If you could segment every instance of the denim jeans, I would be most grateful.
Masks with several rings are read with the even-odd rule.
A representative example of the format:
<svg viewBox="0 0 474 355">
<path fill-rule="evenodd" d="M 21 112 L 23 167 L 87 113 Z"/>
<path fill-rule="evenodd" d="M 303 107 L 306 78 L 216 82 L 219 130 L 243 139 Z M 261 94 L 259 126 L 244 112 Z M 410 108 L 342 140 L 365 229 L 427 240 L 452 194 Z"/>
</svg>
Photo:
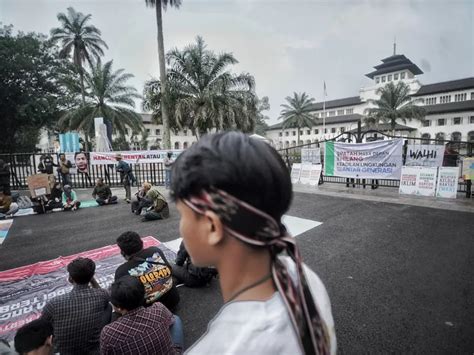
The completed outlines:
<svg viewBox="0 0 474 355">
<path fill-rule="evenodd" d="M 182 348 L 184 348 L 184 339 L 183 326 L 182 321 L 179 316 L 175 315 L 174 316 L 174 322 L 170 329 L 171 336 L 173 343 L 178 345 Z"/>
<path fill-rule="evenodd" d="M 171 170 L 165 170 L 165 185 L 166 189 L 169 189 L 171 182 Z"/>
</svg>

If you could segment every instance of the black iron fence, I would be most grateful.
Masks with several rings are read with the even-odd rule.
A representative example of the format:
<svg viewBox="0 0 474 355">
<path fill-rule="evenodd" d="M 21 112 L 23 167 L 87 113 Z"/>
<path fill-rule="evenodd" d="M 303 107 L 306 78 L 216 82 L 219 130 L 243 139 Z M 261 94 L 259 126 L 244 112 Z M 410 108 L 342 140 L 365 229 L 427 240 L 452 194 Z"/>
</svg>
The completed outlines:
<svg viewBox="0 0 474 355">
<path fill-rule="evenodd" d="M 39 165 L 40 167 L 41 158 L 46 154 L 38 153 L 18 153 L 16 154 L 0 154 L 0 158 L 9 164 L 11 187 L 14 190 L 22 190 L 28 188 L 27 181 L 28 176 L 40 173 Z M 79 172 L 69 175 L 74 188 L 90 188 L 94 186 L 97 178 L 103 178 L 106 183 L 113 187 L 121 186 L 120 175 L 115 169 L 115 164 L 106 164 L 102 165 L 89 165 L 86 173 Z M 161 163 L 147 163 L 145 164 L 131 164 L 132 169 L 137 180 L 137 184 L 147 181 L 155 185 L 164 185 L 165 177 L 164 165 Z M 57 164 L 59 160 L 59 154 L 48 154 L 53 160 L 54 164 Z M 60 181 L 60 175 L 56 166 L 53 166 L 53 172 L 57 180 Z"/>
<path fill-rule="evenodd" d="M 331 139 L 290 147 L 283 148 L 278 150 L 282 156 L 289 169 L 291 169 L 292 163 L 301 163 L 301 148 L 313 148 L 317 147 L 321 148 L 323 143 L 327 141 L 350 142 L 361 142 L 364 137 L 367 133 L 377 133 L 389 139 L 401 138 L 405 140 L 403 151 L 403 162 L 405 162 L 408 144 L 426 144 L 443 145 L 450 143 L 453 149 L 453 153 L 444 153 L 447 155 L 451 155 L 457 162 L 458 167 L 462 157 L 473 157 L 474 142 L 458 141 L 420 138 L 392 136 L 380 131 L 374 130 L 370 130 L 357 133 L 348 132 L 342 133 Z M 344 184 L 347 186 L 361 186 L 363 187 L 370 186 L 376 182 L 371 179 L 362 179 L 358 178 L 350 179 L 343 177 L 327 176 L 323 174 L 321 179 L 325 182 Z M 385 179 L 378 179 L 376 184 L 380 187 L 386 187 L 399 188 L 399 180 Z M 458 192 L 467 192 L 468 188 L 466 182 L 458 182 Z"/>
</svg>

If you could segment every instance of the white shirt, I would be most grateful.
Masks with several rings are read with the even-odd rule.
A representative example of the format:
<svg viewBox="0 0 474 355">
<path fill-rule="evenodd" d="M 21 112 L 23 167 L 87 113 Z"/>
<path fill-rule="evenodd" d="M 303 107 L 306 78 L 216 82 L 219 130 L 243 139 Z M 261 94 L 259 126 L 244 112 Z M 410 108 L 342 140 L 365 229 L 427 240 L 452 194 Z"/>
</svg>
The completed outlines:
<svg viewBox="0 0 474 355">
<path fill-rule="evenodd" d="M 302 354 L 298 339 L 281 296 L 278 291 L 267 301 L 235 301 L 224 305 L 219 312 L 210 322 L 206 333 L 191 347 L 185 353 L 192 355 L 211 354 Z M 329 298 L 326 289 L 317 275 L 304 264 L 304 272 L 317 307 L 329 333 L 331 354 L 336 354 L 336 339 L 334 325 Z M 296 274 L 295 265 L 289 257 L 283 257 L 282 260 L 289 266 L 290 274 L 295 280 Z"/>
</svg>

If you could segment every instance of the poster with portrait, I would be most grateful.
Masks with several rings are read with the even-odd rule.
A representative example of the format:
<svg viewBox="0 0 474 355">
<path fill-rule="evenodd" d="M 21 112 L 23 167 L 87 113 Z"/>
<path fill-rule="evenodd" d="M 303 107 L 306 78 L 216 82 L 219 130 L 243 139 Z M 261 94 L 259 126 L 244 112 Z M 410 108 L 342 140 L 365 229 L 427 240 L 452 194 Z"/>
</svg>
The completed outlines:
<svg viewBox="0 0 474 355">
<path fill-rule="evenodd" d="M 88 154 L 85 152 L 76 152 L 74 156 L 74 160 L 73 164 L 75 165 L 77 173 L 84 174 L 89 174 L 89 163 Z"/>
</svg>

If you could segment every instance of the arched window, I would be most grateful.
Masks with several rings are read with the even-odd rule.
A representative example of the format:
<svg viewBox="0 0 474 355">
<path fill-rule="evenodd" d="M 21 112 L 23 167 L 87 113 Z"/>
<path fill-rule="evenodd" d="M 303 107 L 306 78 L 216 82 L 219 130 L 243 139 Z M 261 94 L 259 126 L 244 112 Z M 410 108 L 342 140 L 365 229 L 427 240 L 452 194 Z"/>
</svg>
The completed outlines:
<svg viewBox="0 0 474 355">
<path fill-rule="evenodd" d="M 285 141 L 285 147 L 289 147 L 290 145 L 289 141 Z"/>
<path fill-rule="evenodd" d="M 174 147 L 174 149 L 180 149 L 180 143 L 179 142 L 175 142 Z"/>
<path fill-rule="evenodd" d="M 294 147 L 295 145 L 296 147 L 296 141 L 293 140 L 291 145 Z"/>
<path fill-rule="evenodd" d="M 474 131 L 470 131 L 467 136 L 468 138 L 468 142 L 470 142 L 474 143 Z"/>
<path fill-rule="evenodd" d="M 311 140 L 306 140 L 306 144 L 310 144 L 311 142 Z"/>
<path fill-rule="evenodd" d="M 424 133 L 424 135 L 423 133 L 421 137 L 422 141 L 421 140 L 422 144 L 426 144 L 426 145 L 430 144 L 431 135 L 428 133 Z"/>
<path fill-rule="evenodd" d="M 187 149 L 188 147 L 188 142 L 184 142 L 183 145 L 183 149 Z"/>
<path fill-rule="evenodd" d="M 451 140 L 454 142 L 460 142 L 462 136 L 460 132 L 453 132 L 451 135 Z"/>
<path fill-rule="evenodd" d="M 435 137 L 436 143 L 438 145 L 443 145 L 444 143 L 445 138 L 445 134 L 441 132 L 437 133 Z"/>
</svg>

